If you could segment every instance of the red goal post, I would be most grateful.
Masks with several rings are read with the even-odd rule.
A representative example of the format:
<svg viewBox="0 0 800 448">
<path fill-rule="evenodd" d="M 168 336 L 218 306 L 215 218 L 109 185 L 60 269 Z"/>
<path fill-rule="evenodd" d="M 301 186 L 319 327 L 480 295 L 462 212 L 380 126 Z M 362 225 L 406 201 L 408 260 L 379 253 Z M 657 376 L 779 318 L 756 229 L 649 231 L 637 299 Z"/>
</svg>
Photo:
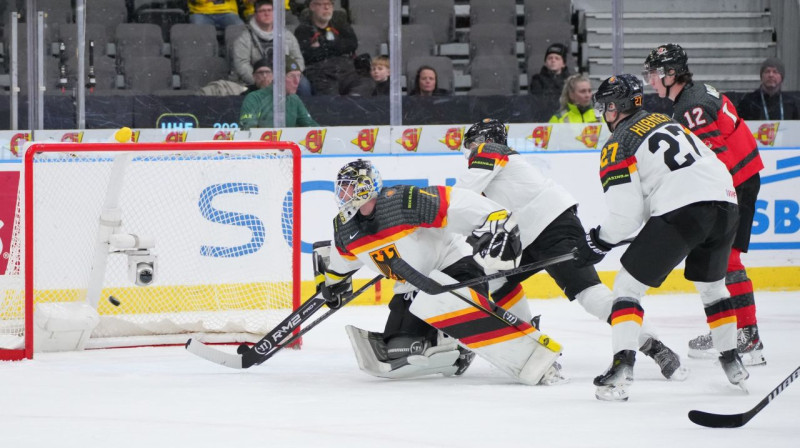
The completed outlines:
<svg viewBox="0 0 800 448">
<path fill-rule="evenodd" d="M 290 142 L 241 141 L 171 143 L 33 143 L 26 150 L 6 275 L 0 276 L 0 360 L 32 358 L 34 351 L 53 351 L 113 347 L 182 344 L 190 337 L 209 343 L 237 343 L 257 341 L 300 304 L 300 235 L 301 159 L 299 146 Z"/>
</svg>

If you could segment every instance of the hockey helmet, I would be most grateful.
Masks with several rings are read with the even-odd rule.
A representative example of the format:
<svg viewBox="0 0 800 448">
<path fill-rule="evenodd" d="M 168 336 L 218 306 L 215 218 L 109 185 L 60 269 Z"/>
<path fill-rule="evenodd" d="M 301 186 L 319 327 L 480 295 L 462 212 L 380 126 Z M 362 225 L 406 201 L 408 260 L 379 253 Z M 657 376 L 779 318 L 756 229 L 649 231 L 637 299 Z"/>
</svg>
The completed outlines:
<svg viewBox="0 0 800 448">
<path fill-rule="evenodd" d="M 642 107 L 643 103 L 643 85 L 641 80 L 635 76 L 630 74 L 623 74 L 618 76 L 612 76 L 601 83 L 593 97 L 596 111 L 601 115 L 607 111 L 616 111 L 620 113 L 629 113 L 634 112 Z"/>
<path fill-rule="evenodd" d="M 688 63 L 688 56 L 681 46 L 677 44 L 669 43 L 652 50 L 645 59 L 643 74 L 645 81 L 649 82 L 649 77 L 656 75 L 660 78 L 670 74 L 670 70 L 674 70 L 674 75 L 678 76 L 689 72 Z"/>
<path fill-rule="evenodd" d="M 360 207 L 370 200 L 377 197 L 382 187 L 382 179 L 378 170 L 370 161 L 359 159 L 347 164 L 339 170 L 335 184 L 335 193 L 342 222 L 347 222 L 357 213 Z"/>
<path fill-rule="evenodd" d="M 464 135 L 463 147 L 469 152 L 473 143 L 477 143 L 492 142 L 507 145 L 507 134 L 505 125 L 501 121 L 491 118 L 486 118 L 472 125 Z"/>
</svg>

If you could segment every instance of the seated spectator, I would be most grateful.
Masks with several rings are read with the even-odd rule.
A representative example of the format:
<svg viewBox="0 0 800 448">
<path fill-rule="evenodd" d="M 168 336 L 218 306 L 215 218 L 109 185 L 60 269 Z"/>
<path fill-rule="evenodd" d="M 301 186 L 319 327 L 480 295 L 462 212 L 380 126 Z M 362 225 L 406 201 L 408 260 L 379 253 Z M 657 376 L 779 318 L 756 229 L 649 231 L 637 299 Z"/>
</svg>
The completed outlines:
<svg viewBox="0 0 800 448">
<path fill-rule="evenodd" d="M 273 56 L 273 33 L 274 17 L 273 0 L 256 0 L 255 5 L 255 14 L 248 22 L 246 31 L 241 34 L 233 43 L 233 52 L 232 63 L 234 72 L 242 83 L 249 85 L 254 83 L 252 75 L 254 71 L 253 63 L 264 58 L 272 60 Z M 303 57 L 297 39 L 287 28 L 284 33 L 284 48 L 285 54 L 293 58 L 300 66 L 301 70 L 305 69 Z M 303 96 L 311 95 L 310 83 L 304 78 L 299 89 L 299 94 Z"/>
<path fill-rule="evenodd" d="M 595 113 L 592 101 L 592 90 L 590 81 L 587 76 L 580 74 L 569 76 L 565 83 L 559 100 L 560 108 L 558 112 L 550 118 L 549 123 L 589 123 L 598 122 L 599 120 Z"/>
<path fill-rule="evenodd" d="M 333 4 L 331 0 L 311 0 L 308 4 L 310 12 L 310 20 L 299 25 L 295 31 L 306 65 L 305 75 L 311 83 L 315 95 L 346 95 L 371 96 L 374 89 L 374 83 L 371 78 L 360 76 L 356 72 L 352 57 L 358 45 L 357 37 L 351 26 L 345 21 L 333 21 Z"/>
<path fill-rule="evenodd" d="M 296 94 L 301 76 L 300 65 L 288 55 L 285 62 L 286 69 L 285 80 L 286 100 L 285 105 L 286 127 L 307 127 L 319 125 L 311 116 L 301 100 Z M 273 110 L 273 88 L 271 84 L 247 94 L 241 108 L 239 124 L 241 129 L 249 129 L 255 127 L 274 127 Z M 269 76 L 266 70 L 263 75 L 256 75 L 257 82 L 265 82 Z M 272 60 L 264 60 L 264 64 L 271 64 Z M 255 70 L 261 69 L 261 63 L 256 63 L 260 68 Z"/>
<path fill-rule="evenodd" d="M 254 83 L 248 86 L 246 91 L 241 94 L 246 95 L 255 91 L 272 85 L 274 80 L 274 74 L 272 68 L 273 60 L 264 58 L 254 63 L 253 68 L 252 76 Z"/>
<path fill-rule="evenodd" d="M 759 88 L 743 97 L 737 108 L 740 117 L 746 120 L 800 120 L 800 112 L 797 102 L 791 95 L 783 96 L 782 91 L 782 84 L 785 72 L 784 64 L 778 58 L 768 58 L 762 63 L 760 72 L 761 84 Z"/>
<path fill-rule="evenodd" d="M 446 90 L 438 87 L 438 75 L 433 67 L 422 65 L 417 71 L 413 88 L 409 95 L 412 96 L 445 96 L 451 94 Z"/>
<path fill-rule="evenodd" d="M 227 26 L 240 24 L 244 23 L 239 16 L 238 4 L 236 0 L 188 0 L 189 18 L 189 22 L 193 24 L 210 24 L 216 26 L 217 30 L 224 31 Z"/>
<path fill-rule="evenodd" d="M 567 48 L 564 44 L 555 43 L 547 47 L 544 64 L 539 73 L 532 76 L 529 85 L 529 93 L 534 94 L 544 94 L 542 93 L 560 94 L 563 89 L 565 80 L 569 77 L 569 71 L 566 64 Z"/>
<path fill-rule="evenodd" d="M 390 59 L 386 56 L 378 56 L 372 59 L 370 73 L 372 78 L 375 83 L 375 88 L 373 92 L 373 96 L 389 95 L 390 91 L 390 84 L 389 80 L 390 72 Z"/>
</svg>

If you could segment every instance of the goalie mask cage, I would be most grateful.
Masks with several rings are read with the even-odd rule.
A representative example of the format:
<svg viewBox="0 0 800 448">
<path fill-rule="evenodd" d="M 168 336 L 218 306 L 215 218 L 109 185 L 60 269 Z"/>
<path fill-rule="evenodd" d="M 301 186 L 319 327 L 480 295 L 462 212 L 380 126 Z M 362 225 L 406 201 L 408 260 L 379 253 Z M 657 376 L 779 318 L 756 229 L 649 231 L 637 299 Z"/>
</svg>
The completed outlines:
<svg viewBox="0 0 800 448">
<path fill-rule="evenodd" d="M 26 150 L 6 275 L 0 275 L 0 360 L 32 358 L 34 349 L 40 350 L 39 327 L 45 305 L 58 326 L 58 306 L 69 303 L 88 309 L 98 319 L 84 348 L 182 344 L 190 337 L 209 343 L 256 342 L 300 304 L 300 150 L 294 143 L 280 142 L 219 141 L 190 143 L 141 143 L 33 144 Z M 110 295 L 121 303 L 117 306 L 110 304 Z"/>
</svg>

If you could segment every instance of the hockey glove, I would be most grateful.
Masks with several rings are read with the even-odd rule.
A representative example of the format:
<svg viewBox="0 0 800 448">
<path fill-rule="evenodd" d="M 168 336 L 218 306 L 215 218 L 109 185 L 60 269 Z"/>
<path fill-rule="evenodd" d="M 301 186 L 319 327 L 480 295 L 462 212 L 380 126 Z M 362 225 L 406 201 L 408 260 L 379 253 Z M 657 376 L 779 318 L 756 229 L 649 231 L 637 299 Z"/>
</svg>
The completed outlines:
<svg viewBox="0 0 800 448">
<path fill-rule="evenodd" d="M 473 258 L 486 269 L 495 271 L 512 269 L 518 266 L 522 251 L 519 229 L 511 213 L 504 210 L 491 213 L 483 225 L 477 229 L 467 238 L 467 242 L 473 247 Z"/>
<path fill-rule="evenodd" d="M 587 267 L 599 263 L 614 246 L 614 245 L 606 242 L 599 238 L 599 232 L 600 226 L 590 229 L 586 235 L 584 240 L 579 240 L 575 257 L 575 262 L 578 267 Z"/>
<path fill-rule="evenodd" d="M 313 243 L 313 266 L 317 290 L 322 293 L 328 307 L 335 309 L 341 307 L 343 298 L 353 291 L 352 286 L 352 278 L 348 275 L 340 275 L 327 269 L 330 261 L 331 241 L 321 241 Z"/>
<path fill-rule="evenodd" d="M 336 283 L 326 284 L 330 279 L 330 274 L 326 274 L 329 280 L 321 284 L 321 290 L 323 297 L 326 301 L 327 306 L 332 309 L 337 309 L 341 307 L 344 298 L 350 295 L 353 291 L 352 280 L 349 276 Z"/>
</svg>

